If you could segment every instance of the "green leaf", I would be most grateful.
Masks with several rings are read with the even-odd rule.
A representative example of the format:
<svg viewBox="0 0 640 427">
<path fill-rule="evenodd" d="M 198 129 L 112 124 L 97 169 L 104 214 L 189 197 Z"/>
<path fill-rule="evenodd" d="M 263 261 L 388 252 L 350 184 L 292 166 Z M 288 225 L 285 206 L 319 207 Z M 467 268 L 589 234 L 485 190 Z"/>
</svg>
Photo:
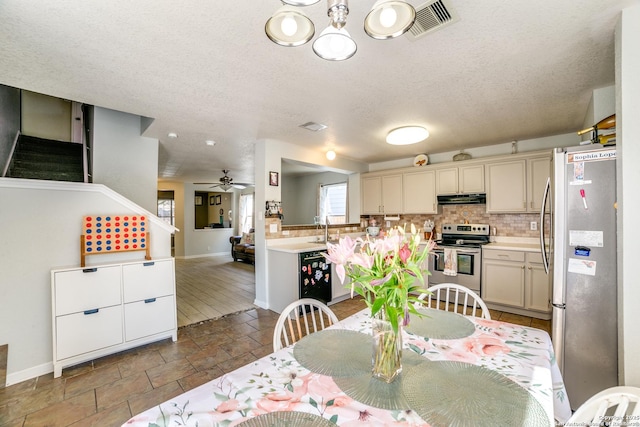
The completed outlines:
<svg viewBox="0 0 640 427">
<path fill-rule="evenodd" d="M 317 409 L 318 408 L 318 404 L 317 403 L 313 398 L 309 398 L 309 402 L 313 407 Z"/>
<path fill-rule="evenodd" d="M 338 415 L 336 415 L 338 414 L 334 415 L 328 420 L 331 422 L 337 425 Z"/>
</svg>

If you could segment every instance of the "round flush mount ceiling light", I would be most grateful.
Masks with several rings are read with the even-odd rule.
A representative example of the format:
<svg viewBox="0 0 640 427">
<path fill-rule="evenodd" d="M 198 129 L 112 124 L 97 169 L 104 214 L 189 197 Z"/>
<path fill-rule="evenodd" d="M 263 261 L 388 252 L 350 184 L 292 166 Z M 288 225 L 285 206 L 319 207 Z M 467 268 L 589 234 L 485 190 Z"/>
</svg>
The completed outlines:
<svg viewBox="0 0 640 427">
<path fill-rule="evenodd" d="M 405 126 L 390 131 L 386 138 L 386 142 L 392 145 L 408 145 L 417 143 L 424 140 L 429 136 L 429 132 L 423 127 L 419 126 Z"/>
<path fill-rule="evenodd" d="M 328 150 L 326 154 L 326 158 L 329 160 L 334 160 L 336 157 L 336 152 L 333 150 Z"/>
<path fill-rule="evenodd" d="M 171 132 L 166 135 L 170 138 L 177 138 L 178 136 L 178 134 L 174 132 Z"/>
<path fill-rule="evenodd" d="M 217 143 L 215 141 L 211 140 L 206 140 L 205 143 L 207 146 L 213 146 Z"/>
</svg>

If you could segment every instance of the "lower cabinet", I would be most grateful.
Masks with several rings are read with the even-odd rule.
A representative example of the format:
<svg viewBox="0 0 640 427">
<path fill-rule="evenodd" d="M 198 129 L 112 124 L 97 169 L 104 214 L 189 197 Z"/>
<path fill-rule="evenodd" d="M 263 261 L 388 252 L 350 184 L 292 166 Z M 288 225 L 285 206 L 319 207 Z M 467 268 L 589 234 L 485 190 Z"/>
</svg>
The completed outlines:
<svg viewBox="0 0 640 427">
<path fill-rule="evenodd" d="M 84 268 L 56 269 L 51 272 L 52 287 L 53 355 L 54 377 L 60 377 L 63 367 L 69 366 L 169 337 L 177 340 L 177 323 L 175 289 L 175 268 L 173 259 L 126 263 Z"/>
<path fill-rule="evenodd" d="M 540 253 L 511 250 L 483 249 L 482 298 L 490 307 L 503 311 L 545 319 L 550 319 L 551 308 L 550 301 L 551 282 L 550 277 L 545 273 Z"/>
</svg>

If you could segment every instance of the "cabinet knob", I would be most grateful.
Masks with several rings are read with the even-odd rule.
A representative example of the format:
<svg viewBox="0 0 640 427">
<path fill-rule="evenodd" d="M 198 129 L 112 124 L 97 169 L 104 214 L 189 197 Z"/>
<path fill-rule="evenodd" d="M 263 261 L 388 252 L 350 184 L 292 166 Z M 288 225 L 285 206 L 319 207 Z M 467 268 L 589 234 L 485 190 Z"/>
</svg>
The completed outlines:
<svg viewBox="0 0 640 427">
<path fill-rule="evenodd" d="M 520 269 L 523 269 L 524 271 L 525 267 L 524 265 L 520 267 L 522 268 Z"/>
</svg>

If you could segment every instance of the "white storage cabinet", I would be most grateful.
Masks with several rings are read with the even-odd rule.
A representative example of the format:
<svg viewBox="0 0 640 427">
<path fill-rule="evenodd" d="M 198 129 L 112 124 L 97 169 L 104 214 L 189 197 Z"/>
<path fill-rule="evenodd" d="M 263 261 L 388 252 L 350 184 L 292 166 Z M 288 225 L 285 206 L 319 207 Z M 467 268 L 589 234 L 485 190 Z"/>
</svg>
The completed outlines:
<svg viewBox="0 0 640 427">
<path fill-rule="evenodd" d="M 60 377 L 63 368 L 169 337 L 177 341 L 177 330 L 174 259 L 157 260 L 82 268 L 54 269 L 51 273 L 52 287 L 53 355 L 54 377 Z"/>
</svg>

